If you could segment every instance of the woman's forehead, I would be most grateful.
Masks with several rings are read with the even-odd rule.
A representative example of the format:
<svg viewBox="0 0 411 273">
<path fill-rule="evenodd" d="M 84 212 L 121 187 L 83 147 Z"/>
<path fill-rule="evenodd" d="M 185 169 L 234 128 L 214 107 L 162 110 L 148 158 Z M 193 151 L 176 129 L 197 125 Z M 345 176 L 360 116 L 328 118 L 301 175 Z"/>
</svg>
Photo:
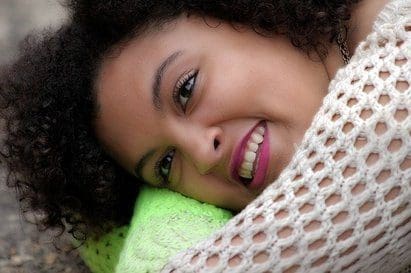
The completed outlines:
<svg viewBox="0 0 411 273">
<path fill-rule="evenodd" d="M 152 78 L 153 72 L 164 57 L 173 48 L 174 44 L 170 42 L 170 38 L 174 36 L 171 34 L 175 31 L 172 27 L 168 30 L 163 29 L 158 31 L 153 31 L 147 32 L 134 38 L 122 46 L 118 53 L 112 56 L 108 56 L 104 58 L 99 70 L 98 76 L 96 82 L 97 96 L 103 101 L 106 94 L 115 92 L 117 96 L 127 95 L 121 92 L 128 93 L 129 88 L 136 89 L 145 89 L 149 87 L 149 80 Z"/>
<path fill-rule="evenodd" d="M 183 15 L 173 20 L 166 22 L 160 25 L 149 27 L 141 33 L 126 43 L 122 44 L 117 53 L 112 57 L 105 58 L 101 67 L 105 67 L 115 61 L 127 59 L 132 55 L 135 59 L 132 61 L 140 61 L 143 66 L 147 65 L 150 60 L 160 57 L 164 51 L 177 50 L 175 47 L 188 46 L 186 47 L 199 45 L 204 46 L 204 44 L 196 43 L 196 41 L 206 37 L 211 39 L 210 33 L 221 33 L 225 40 L 233 37 L 226 32 L 220 30 L 229 29 L 236 32 L 242 27 L 233 28 L 232 25 L 225 24 L 220 20 L 214 18 L 194 16 L 187 17 Z"/>
<path fill-rule="evenodd" d="M 152 89 L 155 72 L 161 65 L 164 60 L 175 52 L 188 51 L 204 50 L 205 45 L 194 40 L 191 34 L 204 28 L 210 29 L 210 26 L 205 23 L 202 18 L 188 18 L 184 17 L 171 22 L 156 32 L 152 31 L 134 39 L 122 48 L 121 52 L 112 57 L 104 59 L 100 68 L 96 82 L 97 98 L 100 110 L 104 112 L 110 104 L 111 111 L 119 111 L 124 110 L 124 105 L 113 105 L 113 101 L 127 99 L 126 103 L 130 103 L 134 99 L 138 99 L 139 104 L 145 105 L 151 103 L 148 91 Z"/>
</svg>

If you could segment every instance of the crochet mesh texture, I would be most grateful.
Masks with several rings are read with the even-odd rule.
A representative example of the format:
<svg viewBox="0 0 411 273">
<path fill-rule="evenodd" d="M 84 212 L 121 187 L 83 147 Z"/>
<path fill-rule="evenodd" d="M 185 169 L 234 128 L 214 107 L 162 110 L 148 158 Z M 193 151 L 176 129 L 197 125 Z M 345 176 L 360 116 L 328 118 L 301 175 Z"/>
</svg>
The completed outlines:
<svg viewBox="0 0 411 273">
<path fill-rule="evenodd" d="M 411 261 L 411 29 L 411 1 L 397 1 L 388 5 L 380 15 L 371 34 L 358 47 L 349 65 L 339 71 L 330 86 L 330 90 L 289 165 L 275 182 L 222 229 L 205 241 L 176 256 L 164 267 L 162 272 L 331 272 L 400 272 L 411 272 L 409 268 L 402 269 Z"/>
</svg>

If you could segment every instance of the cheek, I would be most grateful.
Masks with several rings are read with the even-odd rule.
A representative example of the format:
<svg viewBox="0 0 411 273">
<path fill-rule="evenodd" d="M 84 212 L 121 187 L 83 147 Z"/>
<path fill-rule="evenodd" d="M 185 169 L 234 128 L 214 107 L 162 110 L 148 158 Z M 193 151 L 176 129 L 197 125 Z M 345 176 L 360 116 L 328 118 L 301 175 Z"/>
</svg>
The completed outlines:
<svg viewBox="0 0 411 273">
<path fill-rule="evenodd" d="M 180 181 L 171 187 L 172 190 L 179 192 L 186 196 L 190 197 L 197 200 L 215 205 L 219 207 L 235 210 L 240 210 L 253 200 L 253 197 L 248 193 L 241 186 L 217 176 L 209 174 L 207 175 L 201 175 L 193 168 L 185 166 Z"/>
<path fill-rule="evenodd" d="M 260 103 L 272 103 L 270 113 L 275 117 L 286 122 L 291 126 L 297 126 L 298 124 L 306 126 L 313 116 L 318 110 L 321 104 L 322 100 L 326 94 L 329 81 L 327 75 L 324 71 L 322 64 L 318 62 L 308 61 L 302 58 L 299 63 L 297 62 L 295 67 L 287 63 L 283 68 L 282 73 L 273 74 L 271 81 L 271 87 L 270 94 L 266 94 L 265 101 L 263 97 Z M 268 97 L 273 99 L 267 100 Z"/>
<path fill-rule="evenodd" d="M 192 119 L 206 120 L 210 123 L 215 122 L 220 122 L 223 120 L 227 120 L 236 119 L 240 117 L 247 116 L 248 110 L 252 105 L 256 105 L 255 97 L 257 93 L 256 88 L 253 84 L 256 81 L 251 81 L 244 77 L 234 73 L 226 75 L 220 73 L 216 73 L 208 76 L 201 91 L 202 92 L 201 96 L 192 113 Z"/>
</svg>

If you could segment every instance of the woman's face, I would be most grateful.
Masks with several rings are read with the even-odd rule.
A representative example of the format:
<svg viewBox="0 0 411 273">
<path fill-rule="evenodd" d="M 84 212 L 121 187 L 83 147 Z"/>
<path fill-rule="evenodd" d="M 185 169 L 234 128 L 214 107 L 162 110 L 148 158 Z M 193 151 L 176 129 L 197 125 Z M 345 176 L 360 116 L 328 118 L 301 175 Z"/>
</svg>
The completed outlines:
<svg viewBox="0 0 411 273">
<path fill-rule="evenodd" d="M 271 38 L 263 37 L 244 27 L 235 29 L 231 25 L 211 19 L 183 16 L 159 29 L 152 30 L 128 43 L 115 57 L 106 58 L 101 67 L 96 86 L 98 94 L 99 114 L 95 124 L 97 135 L 104 147 L 126 170 L 154 186 L 166 187 L 198 200 L 235 210 L 241 209 L 256 197 L 269 184 L 275 180 L 291 158 L 305 131 L 308 127 L 326 92 L 329 81 L 323 64 L 312 60 L 304 53 L 293 47 L 287 39 L 281 36 Z"/>
</svg>

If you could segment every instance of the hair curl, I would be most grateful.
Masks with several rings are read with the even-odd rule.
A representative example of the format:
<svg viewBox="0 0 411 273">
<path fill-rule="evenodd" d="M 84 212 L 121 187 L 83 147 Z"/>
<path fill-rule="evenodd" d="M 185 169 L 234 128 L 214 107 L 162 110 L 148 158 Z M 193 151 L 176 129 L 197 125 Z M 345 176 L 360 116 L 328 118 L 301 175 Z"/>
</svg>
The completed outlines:
<svg viewBox="0 0 411 273">
<path fill-rule="evenodd" d="M 41 217 L 37 219 L 37 224 L 44 229 L 58 227 L 63 232 L 68 226 L 70 233 L 82 240 L 84 235 L 97 234 L 115 225 L 127 223 L 131 216 L 138 189 L 136 179 L 123 170 L 104 151 L 94 135 L 93 122 L 98 111 L 93 86 L 100 63 L 108 51 L 120 43 L 136 36 L 145 28 L 174 19 L 182 14 L 193 14 L 218 18 L 228 22 L 247 25 L 262 35 L 282 34 L 287 36 L 295 46 L 307 52 L 318 51 L 323 43 L 334 42 L 343 25 L 350 17 L 350 11 L 356 0 L 323 1 L 315 0 L 280 0 L 276 1 L 260 0 L 185 0 L 150 1 L 128 0 L 109 1 L 89 0 L 72 0 L 67 3 L 71 15 L 70 22 L 56 31 L 30 36 L 24 41 L 19 59 L 11 65 L 0 70 L 0 114 L 4 121 L 4 136 L 1 154 L 8 167 L 7 185 L 15 188 L 24 211 L 41 212 Z"/>
</svg>

